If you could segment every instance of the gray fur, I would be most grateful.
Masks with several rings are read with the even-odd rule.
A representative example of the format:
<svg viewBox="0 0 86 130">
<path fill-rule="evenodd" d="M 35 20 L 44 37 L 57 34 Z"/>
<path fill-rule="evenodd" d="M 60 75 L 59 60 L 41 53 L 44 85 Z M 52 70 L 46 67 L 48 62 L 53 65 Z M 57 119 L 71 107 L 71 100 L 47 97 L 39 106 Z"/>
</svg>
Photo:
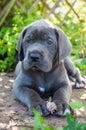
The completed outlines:
<svg viewBox="0 0 86 130">
<path fill-rule="evenodd" d="M 69 54 L 71 50 L 71 45 L 67 38 L 65 34 L 61 29 L 56 27 L 52 24 L 42 19 L 42 20 L 37 21 L 26 27 L 21 33 L 19 37 L 18 43 L 17 45 L 19 62 L 17 65 L 15 72 L 16 77 L 13 86 L 13 92 L 16 98 L 27 106 L 29 115 L 33 115 L 33 108 L 36 108 L 42 116 L 46 116 L 50 114 L 46 107 L 46 103 L 45 98 L 49 98 L 50 96 L 52 97 L 52 101 L 56 103 L 58 109 L 54 114 L 58 116 L 62 116 L 66 115 L 64 114 L 66 109 L 70 111 L 69 103 L 72 91 L 72 89 L 68 76 L 67 72 L 64 65 L 64 60 Z"/>
</svg>

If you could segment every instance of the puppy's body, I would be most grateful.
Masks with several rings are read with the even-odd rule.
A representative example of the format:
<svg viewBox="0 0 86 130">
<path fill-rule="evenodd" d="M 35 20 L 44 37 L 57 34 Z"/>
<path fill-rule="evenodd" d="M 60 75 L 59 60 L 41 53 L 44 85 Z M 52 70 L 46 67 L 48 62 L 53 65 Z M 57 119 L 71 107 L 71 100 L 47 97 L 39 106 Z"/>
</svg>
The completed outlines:
<svg viewBox="0 0 86 130">
<path fill-rule="evenodd" d="M 61 84 L 68 85 L 69 85 L 69 90 L 70 89 L 71 89 L 70 85 L 71 86 L 68 79 L 66 71 L 62 62 L 58 67 L 56 67 L 49 72 L 46 73 L 38 70 L 38 71 L 34 69 L 32 70 L 27 71 L 25 72 L 22 67 L 21 67 L 20 73 L 19 71 L 18 74 L 19 75 L 17 79 L 19 82 L 19 80 L 21 76 L 20 84 L 22 84 L 22 86 L 24 81 L 24 85 L 27 86 L 29 88 L 33 89 L 39 93 L 40 97 L 45 98 L 49 98 L 51 95 L 53 98 L 53 93 L 63 85 Z M 22 66 L 22 63 L 20 63 L 19 67 L 21 66 Z M 61 78 L 62 80 L 60 81 L 59 79 Z M 62 73 L 60 72 L 61 70 L 62 72 Z M 64 75 L 62 74 L 63 72 L 64 74 Z M 19 70 L 18 67 L 17 69 Z M 58 75 L 59 72 L 59 77 Z"/>
<path fill-rule="evenodd" d="M 41 115 L 45 116 L 50 114 L 51 113 L 47 110 L 45 98 L 49 98 L 50 96 L 52 97 L 52 101 L 56 104 L 58 109 L 54 113 L 54 114 L 59 116 L 63 116 L 67 113 L 65 113 L 66 109 L 69 109 L 70 113 L 69 101 L 71 96 L 72 90 L 67 73 L 64 64 L 64 59 L 67 57 L 71 50 L 71 45 L 68 40 L 66 36 L 62 30 L 58 28 L 44 20 L 40 20 L 36 22 L 25 28 L 20 35 L 17 47 L 18 51 L 18 59 L 22 62 L 19 62 L 16 68 L 16 78 L 13 85 L 13 91 L 17 99 L 26 105 L 29 109 L 28 113 L 30 114 L 28 115 L 33 115 L 33 107 L 34 107 L 38 110 Z"/>
<path fill-rule="evenodd" d="M 45 111 L 44 109 L 41 114 L 44 116 L 48 115 L 49 113 L 46 108 L 46 101 L 44 99 L 51 97 L 53 98 L 53 102 L 54 102 L 59 106 L 60 105 L 60 109 L 59 107 L 58 108 L 58 112 L 54 114 L 61 116 L 63 116 L 64 112 L 61 109 L 63 106 L 61 104 L 64 104 L 65 107 L 66 105 L 69 110 L 68 103 L 69 105 L 69 101 L 72 91 L 71 86 L 63 63 L 62 63 L 57 67 L 56 65 L 55 69 L 54 69 L 47 73 L 42 72 L 34 70 L 30 70 L 25 72 L 21 66 L 21 69 L 16 79 L 15 80 L 14 87 L 13 91 L 14 90 L 16 98 L 26 105 L 30 110 L 30 107 L 35 107 L 39 112 L 41 111 L 37 109 L 38 106 L 44 107 Z M 31 115 L 33 114 L 31 110 L 29 111 L 29 115 Z M 21 65 L 22 66 L 22 62 Z M 59 73 L 59 77 L 58 75 Z"/>
</svg>

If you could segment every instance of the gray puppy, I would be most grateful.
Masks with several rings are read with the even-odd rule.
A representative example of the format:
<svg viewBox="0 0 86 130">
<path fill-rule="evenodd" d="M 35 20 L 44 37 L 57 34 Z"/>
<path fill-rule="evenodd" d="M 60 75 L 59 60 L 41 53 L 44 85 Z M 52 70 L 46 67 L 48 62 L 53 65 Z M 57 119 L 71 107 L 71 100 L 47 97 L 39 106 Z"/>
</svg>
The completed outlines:
<svg viewBox="0 0 86 130">
<path fill-rule="evenodd" d="M 57 110 L 52 114 L 59 116 L 65 116 L 67 110 L 71 113 L 71 110 L 69 106 L 70 96 L 71 98 L 72 88 L 68 77 L 68 73 L 71 77 L 72 74 L 72 80 L 74 75 L 75 76 L 77 72 L 70 60 L 67 57 L 69 54 L 71 50 L 71 45 L 63 31 L 49 22 L 42 19 L 42 20 L 37 21 L 26 27 L 20 34 L 17 46 L 18 52 L 18 58 L 20 62 L 17 65 L 15 73 L 16 73 L 16 77 L 13 86 L 13 92 L 16 98 L 27 106 L 29 115 L 33 115 L 33 108 L 35 108 L 42 116 L 46 116 L 50 114 L 46 106 L 46 98 L 52 97 L 52 101 L 57 105 Z M 71 67 L 68 66 L 71 65 L 74 71 L 72 71 Z M 64 64 L 64 58 L 65 60 L 65 67 Z"/>
</svg>

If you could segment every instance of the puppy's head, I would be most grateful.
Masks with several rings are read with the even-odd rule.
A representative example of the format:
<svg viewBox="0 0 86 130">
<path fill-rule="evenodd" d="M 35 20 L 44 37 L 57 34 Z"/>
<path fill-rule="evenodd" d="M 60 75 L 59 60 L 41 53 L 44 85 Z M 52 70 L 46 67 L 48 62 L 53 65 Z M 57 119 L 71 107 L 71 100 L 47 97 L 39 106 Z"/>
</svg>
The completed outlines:
<svg viewBox="0 0 86 130">
<path fill-rule="evenodd" d="M 71 50 L 71 46 L 66 36 L 63 31 L 59 28 L 56 27 L 51 23 L 47 21 L 43 20 L 39 20 L 39 21 L 33 23 L 25 28 L 21 33 L 19 37 L 18 44 L 17 43 L 18 55 L 18 59 L 22 61 L 23 62 L 23 66 L 25 70 L 31 69 L 40 70 L 44 72 L 48 72 L 52 69 L 54 61 L 60 63 L 62 59 L 63 59 L 69 54 Z"/>
</svg>

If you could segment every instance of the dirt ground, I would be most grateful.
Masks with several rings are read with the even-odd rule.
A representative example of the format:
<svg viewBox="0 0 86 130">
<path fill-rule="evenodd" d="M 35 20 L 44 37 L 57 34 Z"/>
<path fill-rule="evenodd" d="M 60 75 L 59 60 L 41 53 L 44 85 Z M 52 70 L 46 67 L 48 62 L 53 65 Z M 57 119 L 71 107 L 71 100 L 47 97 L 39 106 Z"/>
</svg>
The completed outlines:
<svg viewBox="0 0 86 130">
<path fill-rule="evenodd" d="M 33 117 L 28 116 L 27 112 L 27 108 L 23 105 L 17 101 L 14 100 L 12 96 L 12 85 L 14 80 L 13 77 L 13 73 L 7 73 L 9 74 L 1 73 L 0 74 L 0 130 L 24 130 L 25 127 L 26 129 L 27 130 L 31 130 L 29 129 L 33 127 Z M 75 113 L 77 117 L 79 122 L 81 122 L 86 123 L 86 85 L 85 88 L 81 89 L 73 89 L 73 92 L 71 100 L 74 101 L 74 100 L 78 100 L 83 102 L 85 107 L 75 112 Z M 65 126 L 66 124 L 66 120 L 65 118 L 61 118 L 49 116 L 45 118 L 48 123 L 49 124 L 54 126 L 55 128 L 61 126 Z"/>
</svg>

